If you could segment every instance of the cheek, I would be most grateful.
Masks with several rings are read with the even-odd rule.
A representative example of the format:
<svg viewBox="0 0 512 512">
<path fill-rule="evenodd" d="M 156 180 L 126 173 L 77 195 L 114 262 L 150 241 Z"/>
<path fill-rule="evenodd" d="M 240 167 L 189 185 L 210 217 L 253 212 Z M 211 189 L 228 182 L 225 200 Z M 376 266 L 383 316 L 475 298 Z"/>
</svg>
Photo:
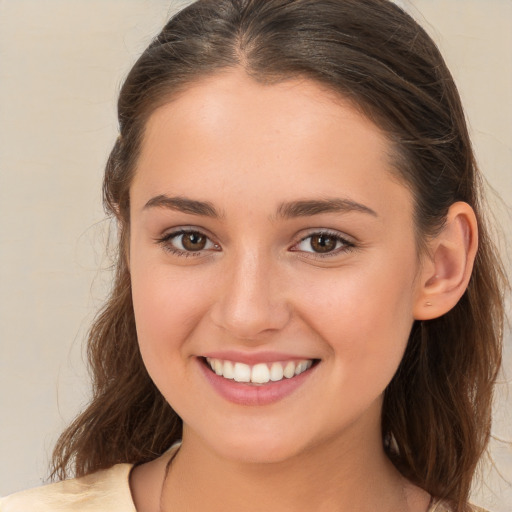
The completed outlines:
<svg viewBox="0 0 512 512">
<path fill-rule="evenodd" d="M 338 279 L 329 278 L 308 282 L 303 292 L 310 298 L 302 309 L 302 314 L 327 345 L 333 356 L 333 361 L 337 368 L 337 374 L 346 381 L 361 387 L 373 386 L 384 389 L 392 378 L 402 358 L 413 323 L 413 289 L 411 285 L 415 270 L 414 266 L 405 262 L 382 261 L 380 265 L 360 271 L 346 269 Z"/>
<path fill-rule="evenodd" d="M 132 267 L 132 293 L 137 333 L 140 349 L 148 371 L 155 380 L 177 361 L 177 358 L 186 357 L 187 346 L 185 342 L 197 325 L 199 319 L 207 308 L 205 296 L 203 292 L 207 286 L 204 275 L 196 271 L 175 273 L 168 265 L 154 264 L 138 265 L 136 259 Z"/>
</svg>

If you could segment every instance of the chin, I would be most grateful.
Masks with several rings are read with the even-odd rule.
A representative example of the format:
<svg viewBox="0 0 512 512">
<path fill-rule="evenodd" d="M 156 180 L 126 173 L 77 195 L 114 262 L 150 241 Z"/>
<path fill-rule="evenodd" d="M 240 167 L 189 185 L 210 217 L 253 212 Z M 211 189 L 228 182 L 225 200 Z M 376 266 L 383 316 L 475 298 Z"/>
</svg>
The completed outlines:
<svg viewBox="0 0 512 512">
<path fill-rule="evenodd" d="M 292 458 L 300 452 L 302 444 L 298 439 L 292 438 L 284 431 L 278 434 L 271 432 L 250 432 L 246 431 L 225 431 L 221 433 L 216 433 L 210 432 L 205 441 L 217 455 L 225 459 L 240 463 L 263 464 L 279 463 Z"/>
</svg>

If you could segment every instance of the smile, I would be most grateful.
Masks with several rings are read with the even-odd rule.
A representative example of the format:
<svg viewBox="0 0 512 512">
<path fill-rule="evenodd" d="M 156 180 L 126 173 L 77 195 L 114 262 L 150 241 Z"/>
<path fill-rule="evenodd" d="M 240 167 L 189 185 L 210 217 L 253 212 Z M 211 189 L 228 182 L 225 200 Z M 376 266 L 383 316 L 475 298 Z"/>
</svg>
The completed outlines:
<svg viewBox="0 0 512 512">
<path fill-rule="evenodd" d="M 237 362 L 212 358 L 204 358 L 208 365 L 218 376 L 241 383 L 247 383 L 259 385 L 266 384 L 269 382 L 278 382 L 284 379 L 290 379 L 301 374 L 312 367 L 314 361 L 311 359 L 305 360 L 264 363 L 259 363 L 252 366 L 241 362 Z"/>
<path fill-rule="evenodd" d="M 287 359 L 285 355 L 282 360 L 276 360 L 276 354 L 270 354 L 267 360 L 261 358 L 263 354 L 259 354 L 251 364 L 250 357 L 244 362 L 236 361 L 236 355 L 231 359 L 225 359 L 211 356 L 205 357 L 197 357 L 198 368 L 214 391 L 228 401 L 238 405 L 249 406 L 258 406 L 269 405 L 280 401 L 290 395 L 310 381 L 320 365 L 320 359 Z"/>
</svg>

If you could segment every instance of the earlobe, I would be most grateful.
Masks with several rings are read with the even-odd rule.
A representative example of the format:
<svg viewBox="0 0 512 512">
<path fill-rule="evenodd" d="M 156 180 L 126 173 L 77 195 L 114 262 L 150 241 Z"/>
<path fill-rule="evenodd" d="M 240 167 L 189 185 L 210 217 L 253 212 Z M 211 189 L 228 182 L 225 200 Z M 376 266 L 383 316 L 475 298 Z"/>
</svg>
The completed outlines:
<svg viewBox="0 0 512 512">
<path fill-rule="evenodd" d="M 445 223 L 440 233 L 429 243 L 431 258 L 424 264 L 420 277 L 418 294 L 414 309 L 414 319 L 419 320 L 426 320 L 440 317 L 455 306 L 464 293 L 469 283 L 478 245 L 478 230 L 476 218 L 473 210 L 470 205 L 464 202 L 456 202 L 449 209 Z"/>
</svg>

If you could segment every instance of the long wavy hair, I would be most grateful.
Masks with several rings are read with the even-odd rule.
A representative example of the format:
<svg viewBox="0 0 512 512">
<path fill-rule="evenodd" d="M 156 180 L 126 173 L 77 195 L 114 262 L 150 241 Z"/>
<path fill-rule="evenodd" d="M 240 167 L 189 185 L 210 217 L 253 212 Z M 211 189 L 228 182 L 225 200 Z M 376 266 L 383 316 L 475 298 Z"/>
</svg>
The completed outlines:
<svg viewBox="0 0 512 512">
<path fill-rule="evenodd" d="M 119 248 L 115 279 L 109 298 L 93 324 L 88 338 L 88 353 L 93 379 L 92 402 L 61 435 L 53 454 L 52 477 L 82 476 L 120 462 L 142 463 L 156 458 L 181 436 L 182 422 L 152 382 L 144 366 L 138 347 L 126 255 L 130 226 L 129 188 L 136 169 L 146 122 L 154 110 L 200 79 L 230 68 L 241 68 L 257 82 L 272 84 L 295 77 L 316 81 L 348 100 L 385 132 L 393 150 L 398 176 L 413 193 L 416 232 L 419 243 L 441 227 L 451 204 L 462 200 L 472 205 L 479 223 L 479 248 L 469 287 L 457 305 L 440 319 L 414 323 L 402 362 L 385 392 L 382 416 L 383 445 L 392 461 L 407 478 L 438 498 L 446 499 L 456 512 L 466 509 L 473 474 L 489 440 L 493 388 L 500 365 L 506 277 L 496 250 L 488 234 L 482 203 L 481 184 L 457 88 L 435 44 L 422 28 L 398 6 L 387 0 L 199 0 L 172 17 L 130 70 L 119 95 L 118 110 L 120 132 L 106 165 L 103 191 L 106 210 L 119 223 Z"/>
</svg>

